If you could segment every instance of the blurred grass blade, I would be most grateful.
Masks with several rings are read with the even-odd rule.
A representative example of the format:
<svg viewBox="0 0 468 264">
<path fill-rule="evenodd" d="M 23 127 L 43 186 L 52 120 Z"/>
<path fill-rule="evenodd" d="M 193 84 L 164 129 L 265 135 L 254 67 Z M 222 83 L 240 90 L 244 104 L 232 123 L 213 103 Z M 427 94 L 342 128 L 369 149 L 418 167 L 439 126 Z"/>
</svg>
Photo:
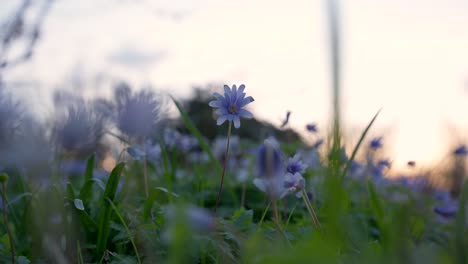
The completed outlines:
<svg viewBox="0 0 468 264">
<path fill-rule="evenodd" d="M 356 155 L 358 151 L 368 132 L 378 116 L 381 110 L 382 109 L 379 109 L 370 122 L 365 129 L 361 135 L 359 140 L 354 149 L 350 157 L 347 162 L 343 171 L 342 178 L 344 178 L 350 167 L 355 158 Z"/>
<path fill-rule="evenodd" d="M 183 121 L 190 133 L 197 138 L 201 148 L 207 153 L 211 161 L 220 175 L 222 172 L 222 168 L 212 152 L 211 149 L 207 143 L 203 139 L 201 134 L 194 124 L 190 119 L 186 112 L 183 109 L 181 105 L 176 99 L 171 96 L 172 99 L 181 115 Z"/>
<path fill-rule="evenodd" d="M 168 199 L 169 203 L 172 203 L 172 194 L 171 196 L 172 190 L 172 183 L 173 175 L 172 168 L 170 168 L 169 163 L 169 159 L 166 147 L 164 143 L 165 142 L 161 142 L 161 145 L 160 143 L 163 159 L 164 173 L 164 177 L 166 181 L 166 187 L 168 191 Z"/>
<path fill-rule="evenodd" d="M 110 225 L 111 218 L 112 208 L 107 200 L 113 201 L 116 192 L 120 177 L 125 165 L 124 163 L 119 163 L 112 171 L 109 176 L 103 196 L 101 201 L 100 210 L 99 222 L 98 227 L 98 236 L 97 238 L 96 253 L 99 260 L 103 254 L 106 247 L 109 233 Z"/>
<path fill-rule="evenodd" d="M 77 249 L 78 261 L 77 259 L 78 264 L 84 264 L 84 262 L 82 254 L 79 239 L 77 242 Z"/>
<path fill-rule="evenodd" d="M 380 229 L 381 227 L 382 229 L 383 225 L 384 210 L 383 206 L 382 201 L 379 196 L 375 189 L 374 183 L 370 180 L 368 180 L 367 183 L 368 190 L 370 202 L 371 209 L 376 219 Z"/>
<path fill-rule="evenodd" d="M 93 173 L 95 161 L 95 154 L 92 154 L 88 160 L 87 163 L 85 174 L 85 181 L 91 180 L 93 177 Z"/>
<path fill-rule="evenodd" d="M 87 204 L 88 201 L 91 200 L 93 193 L 92 186 L 93 188 L 93 175 L 95 159 L 95 155 L 94 154 L 88 159 L 85 174 L 85 180 L 79 194 L 79 198 L 83 201 L 84 204 Z"/>
<path fill-rule="evenodd" d="M 146 200 L 144 204 L 143 211 L 143 220 L 146 221 L 149 217 L 151 213 L 151 210 L 153 206 L 156 196 L 156 190 L 152 189 L 150 192 L 149 196 Z"/>
<path fill-rule="evenodd" d="M 135 252 L 138 263 L 142 264 L 141 263 L 140 257 L 136 246 L 136 245 L 132 236 L 125 221 L 120 213 L 118 209 L 112 201 L 108 197 L 107 200 L 111 206 L 121 222 L 125 229 L 132 245 Z"/>
</svg>

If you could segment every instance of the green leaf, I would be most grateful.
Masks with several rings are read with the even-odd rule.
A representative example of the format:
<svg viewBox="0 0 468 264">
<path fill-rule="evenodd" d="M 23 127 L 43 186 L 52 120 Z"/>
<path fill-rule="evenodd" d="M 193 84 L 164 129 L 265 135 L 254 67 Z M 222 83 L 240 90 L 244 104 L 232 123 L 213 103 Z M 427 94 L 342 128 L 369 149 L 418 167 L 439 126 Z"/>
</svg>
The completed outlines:
<svg viewBox="0 0 468 264">
<path fill-rule="evenodd" d="M 100 208 L 100 212 L 98 228 L 98 234 L 96 248 L 96 254 L 99 260 L 103 255 L 105 249 L 106 249 L 109 233 L 110 223 L 111 221 L 112 207 L 109 203 L 109 201 L 113 201 L 116 192 L 120 177 L 125 165 L 124 163 L 119 163 L 111 172 L 106 185 L 106 188 L 102 197 Z"/>
<path fill-rule="evenodd" d="M 74 199 L 74 204 L 75 208 L 79 210 L 84 211 L 84 208 L 83 201 L 79 199 Z"/>
<path fill-rule="evenodd" d="M 245 210 L 244 208 L 240 208 L 242 209 L 237 210 L 233 216 L 232 219 L 235 226 L 241 230 L 248 230 L 253 220 L 253 210 Z"/>
<path fill-rule="evenodd" d="M 183 109 L 181 105 L 176 99 L 171 96 L 172 99 L 181 115 L 183 121 L 190 133 L 196 137 L 203 151 L 207 153 L 210 159 L 210 160 L 220 175 L 222 172 L 222 168 L 217 159 L 216 159 L 209 146 L 205 141 L 202 136 L 200 132 L 195 126 L 193 122 L 192 122 L 187 114 Z"/>
</svg>

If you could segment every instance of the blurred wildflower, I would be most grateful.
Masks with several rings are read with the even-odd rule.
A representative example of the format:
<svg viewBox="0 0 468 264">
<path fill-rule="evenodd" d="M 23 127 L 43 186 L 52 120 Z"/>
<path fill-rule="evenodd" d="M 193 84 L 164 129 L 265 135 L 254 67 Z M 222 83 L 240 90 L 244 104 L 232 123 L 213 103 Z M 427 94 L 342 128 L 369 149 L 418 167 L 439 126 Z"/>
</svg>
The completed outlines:
<svg viewBox="0 0 468 264">
<path fill-rule="evenodd" d="M 147 159 L 145 160 L 155 161 L 160 159 L 161 157 L 161 148 L 159 144 L 155 144 L 148 140 L 145 144 L 141 145 L 135 145 L 128 148 L 127 149 L 127 153 L 129 153 L 132 158 L 136 160 L 142 160 Z"/>
<path fill-rule="evenodd" d="M 285 176 L 283 187 L 285 188 L 284 192 L 281 194 L 280 198 L 281 198 L 289 194 L 295 194 L 297 198 L 301 198 L 302 196 L 302 191 L 305 187 L 305 181 L 301 174 L 299 173 L 291 173 L 287 172 Z"/>
<path fill-rule="evenodd" d="M 172 206 L 168 208 L 165 215 L 167 223 L 171 224 L 177 223 L 183 221 L 183 223 L 189 227 L 192 232 L 208 232 L 216 230 L 216 224 L 214 216 L 207 210 L 203 208 L 193 206 L 181 207 L 176 207 Z"/>
<path fill-rule="evenodd" d="M 227 142 L 227 138 L 225 137 L 218 137 L 214 140 L 212 149 L 214 155 L 219 161 L 224 162 L 226 149 Z M 240 146 L 240 140 L 239 136 L 235 135 L 237 136 L 231 136 L 230 139 L 230 159 L 227 165 L 233 165 L 229 163 L 234 160 L 234 158 L 238 155 L 239 155 L 241 151 Z"/>
<path fill-rule="evenodd" d="M 251 96 L 245 97 L 246 94 L 244 93 L 245 85 L 241 84 L 238 90 L 235 84 L 230 89 L 228 85 L 224 85 L 224 97 L 218 93 L 213 94 L 216 100 L 209 102 L 209 106 L 216 108 L 219 108 L 214 112 L 218 115 L 217 126 L 223 124 L 226 120 L 234 122 L 234 127 L 239 129 L 240 125 L 240 117 L 249 119 L 253 117 L 252 113 L 242 108 L 248 104 L 254 101 L 254 100 Z"/>
<path fill-rule="evenodd" d="M 315 124 L 308 124 L 307 123 L 306 128 L 309 132 L 314 133 L 318 132 L 317 125 Z"/>
<path fill-rule="evenodd" d="M 357 178 L 361 178 L 363 175 L 364 177 L 365 170 L 365 166 L 362 164 L 358 162 L 353 160 L 351 164 L 349 169 L 349 173 L 352 177 Z"/>
<path fill-rule="evenodd" d="M 290 158 L 287 164 L 286 171 L 292 174 L 296 174 L 297 173 L 301 174 L 305 172 L 305 170 L 307 167 L 307 165 L 299 159 L 301 158 L 299 154 L 297 154 Z"/>
<path fill-rule="evenodd" d="M 176 130 L 171 128 L 166 128 L 164 131 L 163 136 L 164 142 L 167 148 L 171 149 L 175 147 L 179 138 L 181 137 L 180 133 Z"/>
<path fill-rule="evenodd" d="M 283 181 L 284 173 L 283 156 L 280 149 L 277 141 L 272 137 L 268 137 L 270 138 L 265 139 L 263 144 L 259 148 L 257 156 L 256 177 L 254 180 L 254 185 L 262 191 L 268 193 L 273 196 L 277 198 L 281 196 L 283 189 Z"/>
<path fill-rule="evenodd" d="M 407 164 L 409 167 L 414 167 L 416 164 L 416 162 L 414 161 L 408 161 Z"/>
<path fill-rule="evenodd" d="M 125 85 L 120 85 L 115 89 L 114 93 L 117 109 L 116 124 L 120 131 L 130 137 L 141 139 L 147 138 L 157 129 L 161 122 L 163 117 L 164 107 L 162 100 L 163 99 L 151 90 L 144 90 L 132 93 L 129 87 Z"/>
<path fill-rule="evenodd" d="M 67 111 L 66 115 L 57 118 L 54 130 L 54 138 L 59 147 L 67 152 L 71 152 L 87 156 L 94 151 L 96 151 L 100 145 L 101 139 L 104 133 L 104 121 L 103 117 L 97 114 L 85 105 L 81 104 L 76 106 L 72 105 L 67 107 Z"/>
<path fill-rule="evenodd" d="M 457 156 L 468 156 L 468 147 L 466 145 L 462 145 L 460 146 L 453 151 L 453 154 Z"/>
<path fill-rule="evenodd" d="M 379 137 L 372 139 L 370 143 L 370 148 L 376 150 L 380 148 L 382 148 L 383 144 L 382 143 L 382 139 L 384 138 L 380 137 Z"/>
<path fill-rule="evenodd" d="M 282 128 L 284 128 L 289 122 L 290 117 L 291 113 L 291 111 L 287 111 L 286 116 L 286 117 L 283 121 L 281 127 Z"/>
<path fill-rule="evenodd" d="M 377 164 L 378 167 L 384 168 L 387 167 L 385 168 L 390 168 L 391 166 L 391 165 L 390 161 L 389 161 L 385 159 L 381 159 L 383 160 L 379 160 Z"/>
<path fill-rule="evenodd" d="M 438 215 L 442 217 L 446 220 L 449 219 L 453 219 L 456 215 L 459 207 L 457 202 L 449 202 L 451 203 L 446 203 L 442 205 L 440 205 L 434 206 L 433 211 Z"/>
</svg>

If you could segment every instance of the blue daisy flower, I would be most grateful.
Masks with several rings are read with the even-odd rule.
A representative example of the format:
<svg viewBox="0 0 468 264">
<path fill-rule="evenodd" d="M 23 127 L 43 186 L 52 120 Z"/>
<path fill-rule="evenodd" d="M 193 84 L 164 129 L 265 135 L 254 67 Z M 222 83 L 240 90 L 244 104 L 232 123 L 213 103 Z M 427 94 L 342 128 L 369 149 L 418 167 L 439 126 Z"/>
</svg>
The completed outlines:
<svg viewBox="0 0 468 264">
<path fill-rule="evenodd" d="M 240 127 L 240 117 L 249 119 L 253 117 L 252 113 L 242 108 L 248 104 L 254 101 L 254 100 L 251 96 L 245 97 L 246 94 L 244 93 L 245 85 L 241 84 L 238 90 L 235 84 L 230 89 L 228 85 L 224 85 L 224 96 L 218 93 L 214 93 L 213 95 L 217 99 L 208 103 L 210 107 L 218 108 L 215 112 L 218 116 L 217 121 L 217 125 L 222 125 L 226 120 L 233 121 L 235 129 Z"/>
</svg>

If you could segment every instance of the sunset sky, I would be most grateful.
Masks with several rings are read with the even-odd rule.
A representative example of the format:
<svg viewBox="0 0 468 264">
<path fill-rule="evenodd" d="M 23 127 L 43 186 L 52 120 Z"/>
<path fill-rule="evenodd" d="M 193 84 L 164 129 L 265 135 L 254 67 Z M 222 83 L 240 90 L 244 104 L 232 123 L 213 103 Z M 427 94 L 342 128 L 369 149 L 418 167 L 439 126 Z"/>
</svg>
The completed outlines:
<svg viewBox="0 0 468 264">
<path fill-rule="evenodd" d="M 202 85 L 208 83 L 245 84 L 247 93 L 256 99 L 251 108 L 255 116 L 279 125 L 287 110 L 292 110 L 291 126 L 304 133 L 306 123 L 316 122 L 323 131 L 328 129 L 331 109 L 329 49 L 325 0 L 293 0 L 287 1 L 253 0 L 148 1 L 82 0 L 78 1 L 56 1 L 43 27 L 43 36 L 37 46 L 32 60 L 5 73 L 4 80 L 27 83 L 18 90 L 18 94 L 42 112 L 50 102 L 50 93 L 77 72 L 85 77 L 101 74 L 118 77 L 138 86 L 150 84 L 182 97 L 188 94 L 192 85 Z M 420 164 L 428 164 L 441 158 L 457 140 L 468 141 L 468 15 L 468 1 L 457 0 L 342 0 L 340 7 L 343 45 L 343 119 L 354 140 L 376 112 L 382 107 L 382 111 L 370 136 L 383 135 L 388 148 L 388 156 L 400 167 L 411 159 Z M 0 1 L 0 19 L 13 10 L 19 1 Z M 106 94 L 105 90 L 95 94 Z"/>
</svg>

